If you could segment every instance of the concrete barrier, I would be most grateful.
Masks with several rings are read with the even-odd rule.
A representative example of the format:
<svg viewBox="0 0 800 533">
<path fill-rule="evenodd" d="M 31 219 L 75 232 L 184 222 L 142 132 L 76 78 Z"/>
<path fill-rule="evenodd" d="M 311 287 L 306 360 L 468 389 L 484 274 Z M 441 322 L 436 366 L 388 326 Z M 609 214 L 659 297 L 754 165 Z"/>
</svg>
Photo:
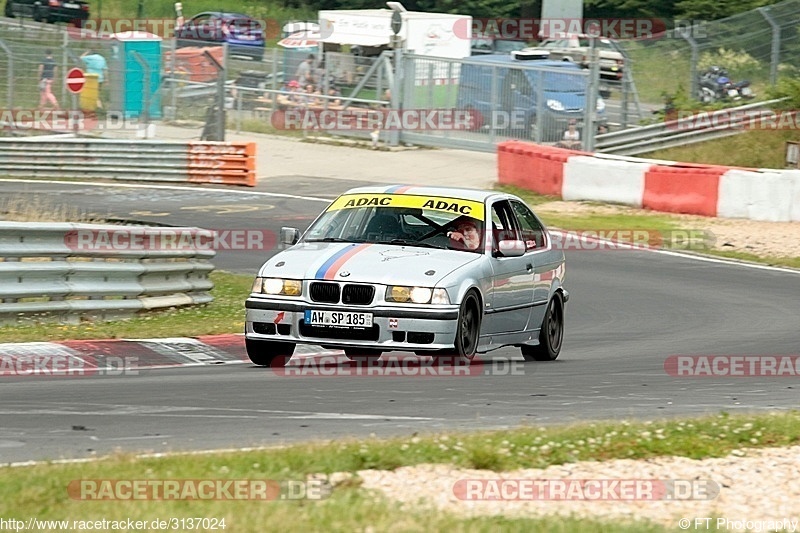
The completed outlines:
<svg viewBox="0 0 800 533">
<path fill-rule="evenodd" d="M 542 194 L 558 196 L 568 200 L 594 200 L 627 204 L 657 211 L 769 221 L 800 221 L 800 170 L 751 169 L 712 165 L 706 165 L 583 153 L 520 141 L 498 143 L 498 178 L 500 183 L 512 184 Z"/>
<path fill-rule="evenodd" d="M 562 197 L 566 200 L 594 200 L 621 203 L 641 207 L 645 186 L 645 174 L 651 168 L 651 164 L 616 160 L 602 160 L 589 156 L 574 156 L 569 158 L 564 167 L 564 176 L 562 192 Z"/>
</svg>

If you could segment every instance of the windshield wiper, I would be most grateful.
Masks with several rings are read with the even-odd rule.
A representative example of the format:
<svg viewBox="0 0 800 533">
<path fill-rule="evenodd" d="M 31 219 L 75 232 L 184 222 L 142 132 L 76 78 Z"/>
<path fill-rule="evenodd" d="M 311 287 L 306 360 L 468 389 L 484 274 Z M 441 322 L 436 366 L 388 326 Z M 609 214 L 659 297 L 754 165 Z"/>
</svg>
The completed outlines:
<svg viewBox="0 0 800 533">
<path fill-rule="evenodd" d="M 443 247 L 428 243 L 417 241 L 410 241 L 403 239 L 393 239 L 389 241 L 382 241 L 375 244 L 388 244 L 409 246 L 439 249 L 446 249 Z"/>
<path fill-rule="evenodd" d="M 362 240 L 358 240 L 346 239 L 334 237 L 326 237 L 321 239 L 308 239 L 304 242 L 336 242 L 340 243 L 344 242 L 349 243 L 358 243 L 365 242 Z"/>
</svg>

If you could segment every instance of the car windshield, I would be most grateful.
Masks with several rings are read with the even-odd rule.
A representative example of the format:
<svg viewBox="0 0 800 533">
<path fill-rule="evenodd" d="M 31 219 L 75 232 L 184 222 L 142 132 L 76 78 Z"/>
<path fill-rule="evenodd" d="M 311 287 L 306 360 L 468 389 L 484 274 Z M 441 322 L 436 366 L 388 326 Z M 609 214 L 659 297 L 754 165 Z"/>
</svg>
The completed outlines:
<svg viewBox="0 0 800 533">
<path fill-rule="evenodd" d="M 482 202 L 448 197 L 436 197 L 396 194 L 373 193 L 369 194 L 346 194 L 334 201 L 306 232 L 303 242 L 343 242 L 387 244 L 391 245 L 462 250 L 477 253 L 483 253 L 482 241 L 475 245 L 476 240 L 455 241 L 447 236 L 472 224 L 479 237 L 483 235 L 484 206 Z"/>
<path fill-rule="evenodd" d="M 579 69 L 568 68 L 566 67 L 559 67 L 564 70 L 563 74 L 549 71 L 544 73 L 544 89 L 548 91 L 578 93 L 585 91 L 587 82 Z"/>
</svg>

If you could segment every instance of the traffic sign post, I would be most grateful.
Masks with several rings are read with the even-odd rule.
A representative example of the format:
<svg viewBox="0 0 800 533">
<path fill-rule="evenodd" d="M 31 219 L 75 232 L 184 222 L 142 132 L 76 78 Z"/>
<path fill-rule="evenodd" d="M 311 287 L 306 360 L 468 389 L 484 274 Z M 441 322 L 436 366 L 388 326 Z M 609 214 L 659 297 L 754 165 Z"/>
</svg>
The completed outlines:
<svg viewBox="0 0 800 533">
<path fill-rule="evenodd" d="M 73 68 L 68 71 L 66 79 L 66 84 L 68 89 L 71 93 L 76 94 L 80 93 L 84 88 L 86 79 L 83 71 L 79 68 Z"/>
</svg>

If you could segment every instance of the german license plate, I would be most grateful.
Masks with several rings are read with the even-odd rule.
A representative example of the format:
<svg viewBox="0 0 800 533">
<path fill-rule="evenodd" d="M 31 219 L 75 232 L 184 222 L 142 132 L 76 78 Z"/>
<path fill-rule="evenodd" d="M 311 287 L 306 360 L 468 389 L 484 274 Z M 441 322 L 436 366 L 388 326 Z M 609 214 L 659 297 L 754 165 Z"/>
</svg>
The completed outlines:
<svg viewBox="0 0 800 533">
<path fill-rule="evenodd" d="M 304 320 L 307 325 L 316 326 L 323 326 L 355 328 L 367 328 L 372 327 L 372 321 L 373 317 L 371 313 L 347 312 L 312 310 L 305 310 L 304 316 Z"/>
<path fill-rule="evenodd" d="M 239 34 L 238 39 L 243 40 L 250 41 L 255 40 L 255 36 L 253 35 L 240 35 Z"/>
<path fill-rule="evenodd" d="M 76 9 L 79 8 L 79 5 L 74 3 L 65 2 L 63 5 L 64 8 Z"/>
</svg>

